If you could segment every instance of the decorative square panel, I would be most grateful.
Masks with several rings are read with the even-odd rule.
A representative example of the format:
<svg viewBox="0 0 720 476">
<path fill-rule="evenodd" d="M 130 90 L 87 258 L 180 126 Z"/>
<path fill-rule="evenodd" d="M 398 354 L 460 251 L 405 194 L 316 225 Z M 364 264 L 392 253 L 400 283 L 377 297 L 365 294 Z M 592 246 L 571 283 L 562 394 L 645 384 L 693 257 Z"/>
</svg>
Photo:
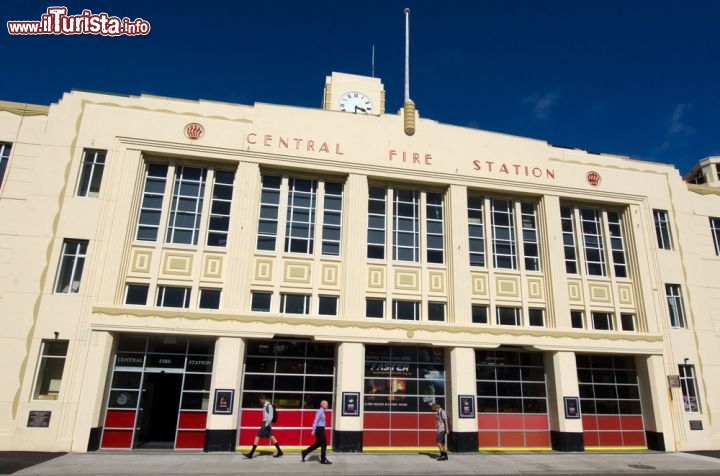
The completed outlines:
<svg viewBox="0 0 720 476">
<path fill-rule="evenodd" d="M 257 258 L 255 260 L 254 280 L 257 281 L 267 282 L 271 282 L 273 278 L 273 261 L 269 259 Z"/>
<path fill-rule="evenodd" d="M 532 278 L 527 278 L 528 292 L 528 298 L 530 299 L 542 301 L 545 299 L 544 288 L 544 282 L 542 278 L 530 277 Z"/>
<path fill-rule="evenodd" d="M 582 286 L 580 281 L 570 280 L 567 281 L 568 291 L 568 298 L 571 303 L 575 303 L 582 304 L 584 300 L 583 299 Z"/>
<path fill-rule="evenodd" d="M 202 279 L 217 280 L 222 280 L 224 255 L 208 254 L 203 255 L 203 264 Z"/>
<path fill-rule="evenodd" d="M 480 274 L 472 273 L 471 275 L 472 291 L 473 297 L 482 297 L 487 298 L 489 297 L 488 282 L 488 278 L 487 274 Z"/>
<path fill-rule="evenodd" d="M 507 276 L 502 277 L 498 276 L 496 279 L 496 293 L 498 297 L 509 298 L 507 297 L 516 298 L 520 298 L 519 289 L 519 277 L 515 277 Z"/>
<path fill-rule="evenodd" d="M 149 274 L 152 261 L 153 250 L 133 248 L 131 252 L 130 269 L 130 274 Z"/>
<path fill-rule="evenodd" d="M 385 268 L 375 267 L 368 267 L 368 282 L 367 286 L 371 289 L 385 289 Z"/>
<path fill-rule="evenodd" d="M 610 287 L 609 283 L 589 283 L 589 291 L 591 304 L 612 304 L 612 296 Z"/>
<path fill-rule="evenodd" d="M 339 267 L 339 263 L 323 263 L 321 269 L 322 286 L 326 286 L 337 287 L 338 285 Z"/>
<path fill-rule="evenodd" d="M 166 251 L 163 253 L 162 264 L 162 269 L 161 274 L 165 275 L 180 276 L 184 276 L 191 277 L 192 272 L 194 253 L 190 252 L 186 253 L 175 251 Z"/>
<path fill-rule="evenodd" d="M 419 270 L 395 270 L 395 274 L 394 278 L 395 288 L 399 290 L 406 290 L 419 291 Z"/>
<path fill-rule="evenodd" d="M 431 271 L 428 273 L 429 289 L 430 292 L 441 293 L 446 293 L 446 288 L 445 284 L 446 282 L 446 275 L 444 271 Z"/>
<path fill-rule="evenodd" d="M 293 283 L 310 284 L 311 274 L 311 262 L 293 261 L 286 261 L 284 264 L 284 268 L 283 279 L 285 283 Z"/>
<path fill-rule="evenodd" d="M 622 283 L 617 285 L 618 295 L 618 300 L 620 305 L 625 306 L 635 306 L 633 289 L 631 285 Z"/>
</svg>

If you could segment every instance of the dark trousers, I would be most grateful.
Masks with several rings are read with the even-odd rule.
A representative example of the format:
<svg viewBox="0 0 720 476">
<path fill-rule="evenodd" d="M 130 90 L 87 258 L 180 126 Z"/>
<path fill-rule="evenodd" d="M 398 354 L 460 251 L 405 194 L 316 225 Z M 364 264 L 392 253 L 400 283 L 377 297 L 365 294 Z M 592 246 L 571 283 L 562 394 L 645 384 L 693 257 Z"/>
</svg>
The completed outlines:
<svg viewBox="0 0 720 476">
<path fill-rule="evenodd" d="M 320 457 L 321 461 L 326 459 L 327 442 L 326 440 L 325 427 L 321 427 L 317 426 L 315 432 L 315 443 L 307 448 L 304 452 L 307 455 L 320 447 L 321 453 Z"/>
</svg>

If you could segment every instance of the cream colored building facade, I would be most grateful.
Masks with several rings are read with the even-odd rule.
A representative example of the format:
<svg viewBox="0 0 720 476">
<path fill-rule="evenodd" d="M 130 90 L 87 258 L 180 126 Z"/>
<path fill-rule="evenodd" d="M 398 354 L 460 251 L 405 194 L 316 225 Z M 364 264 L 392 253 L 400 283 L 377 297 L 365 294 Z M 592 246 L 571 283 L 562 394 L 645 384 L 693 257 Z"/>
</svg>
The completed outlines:
<svg viewBox="0 0 720 476">
<path fill-rule="evenodd" d="M 720 156 L 703 159 L 685 182 L 673 166 L 553 146 L 546 142 L 450 125 L 417 116 L 414 134 L 407 135 L 404 111 L 387 113 L 381 80 L 335 73 L 327 78 L 320 109 L 264 104 L 246 105 L 145 96 L 130 97 L 73 91 L 50 107 L 0 102 L 0 143 L 3 160 L 0 188 L 0 301 L 3 387 L 0 391 L 0 449 L 9 450 L 82 451 L 160 447 L 232 450 L 248 446 L 260 420 L 257 396 L 266 392 L 281 411 L 274 433 L 289 448 L 308 445 L 310 422 L 319 398 L 331 400 L 332 447 L 339 452 L 434 447 L 434 421 L 428 405 L 436 400 L 449 411 L 452 433 L 449 446 L 456 451 L 529 448 L 566 451 L 621 448 L 678 451 L 720 448 L 720 382 L 713 377 L 720 369 Z"/>
</svg>

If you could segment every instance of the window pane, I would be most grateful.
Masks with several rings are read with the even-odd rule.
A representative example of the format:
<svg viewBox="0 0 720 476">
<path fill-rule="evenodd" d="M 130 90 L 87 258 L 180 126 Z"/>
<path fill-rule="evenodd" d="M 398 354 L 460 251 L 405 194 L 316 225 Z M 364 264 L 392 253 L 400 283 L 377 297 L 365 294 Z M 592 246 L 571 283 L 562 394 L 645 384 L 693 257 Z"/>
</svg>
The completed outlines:
<svg viewBox="0 0 720 476">
<path fill-rule="evenodd" d="M 200 297 L 199 308 L 204 309 L 219 309 L 220 298 L 221 294 L 221 290 L 217 289 L 200 289 Z"/>
<path fill-rule="evenodd" d="M 125 304 L 138 305 L 147 305 L 147 298 L 148 294 L 149 286 L 145 284 L 127 284 Z"/>
<path fill-rule="evenodd" d="M 269 312 L 270 310 L 271 301 L 272 293 L 262 292 L 252 292 L 251 297 L 251 311 L 264 312 Z"/>
</svg>

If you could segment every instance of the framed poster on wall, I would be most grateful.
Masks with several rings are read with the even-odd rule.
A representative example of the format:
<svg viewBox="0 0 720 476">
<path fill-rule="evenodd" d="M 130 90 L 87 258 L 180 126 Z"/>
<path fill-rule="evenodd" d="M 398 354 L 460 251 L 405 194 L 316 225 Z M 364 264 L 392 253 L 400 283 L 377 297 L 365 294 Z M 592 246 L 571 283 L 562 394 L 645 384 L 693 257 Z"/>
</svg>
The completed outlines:
<svg viewBox="0 0 720 476">
<path fill-rule="evenodd" d="M 458 395 L 459 407 L 458 405 L 459 411 L 458 418 L 475 418 L 474 397 L 471 395 Z"/>
<path fill-rule="evenodd" d="M 564 397 L 564 402 L 565 418 L 570 419 L 580 419 L 580 408 L 579 397 Z"/>
<path fill-rule="evenodd" d="M 216 389 L 213 410 L 213 414 L 232 414 L 234 394 L 234 389 Z"/>
<path fill-rule="evenodd" d="M 342 416 L 359 416 L 359 392 L 342 392 Z"/>
</svg>

